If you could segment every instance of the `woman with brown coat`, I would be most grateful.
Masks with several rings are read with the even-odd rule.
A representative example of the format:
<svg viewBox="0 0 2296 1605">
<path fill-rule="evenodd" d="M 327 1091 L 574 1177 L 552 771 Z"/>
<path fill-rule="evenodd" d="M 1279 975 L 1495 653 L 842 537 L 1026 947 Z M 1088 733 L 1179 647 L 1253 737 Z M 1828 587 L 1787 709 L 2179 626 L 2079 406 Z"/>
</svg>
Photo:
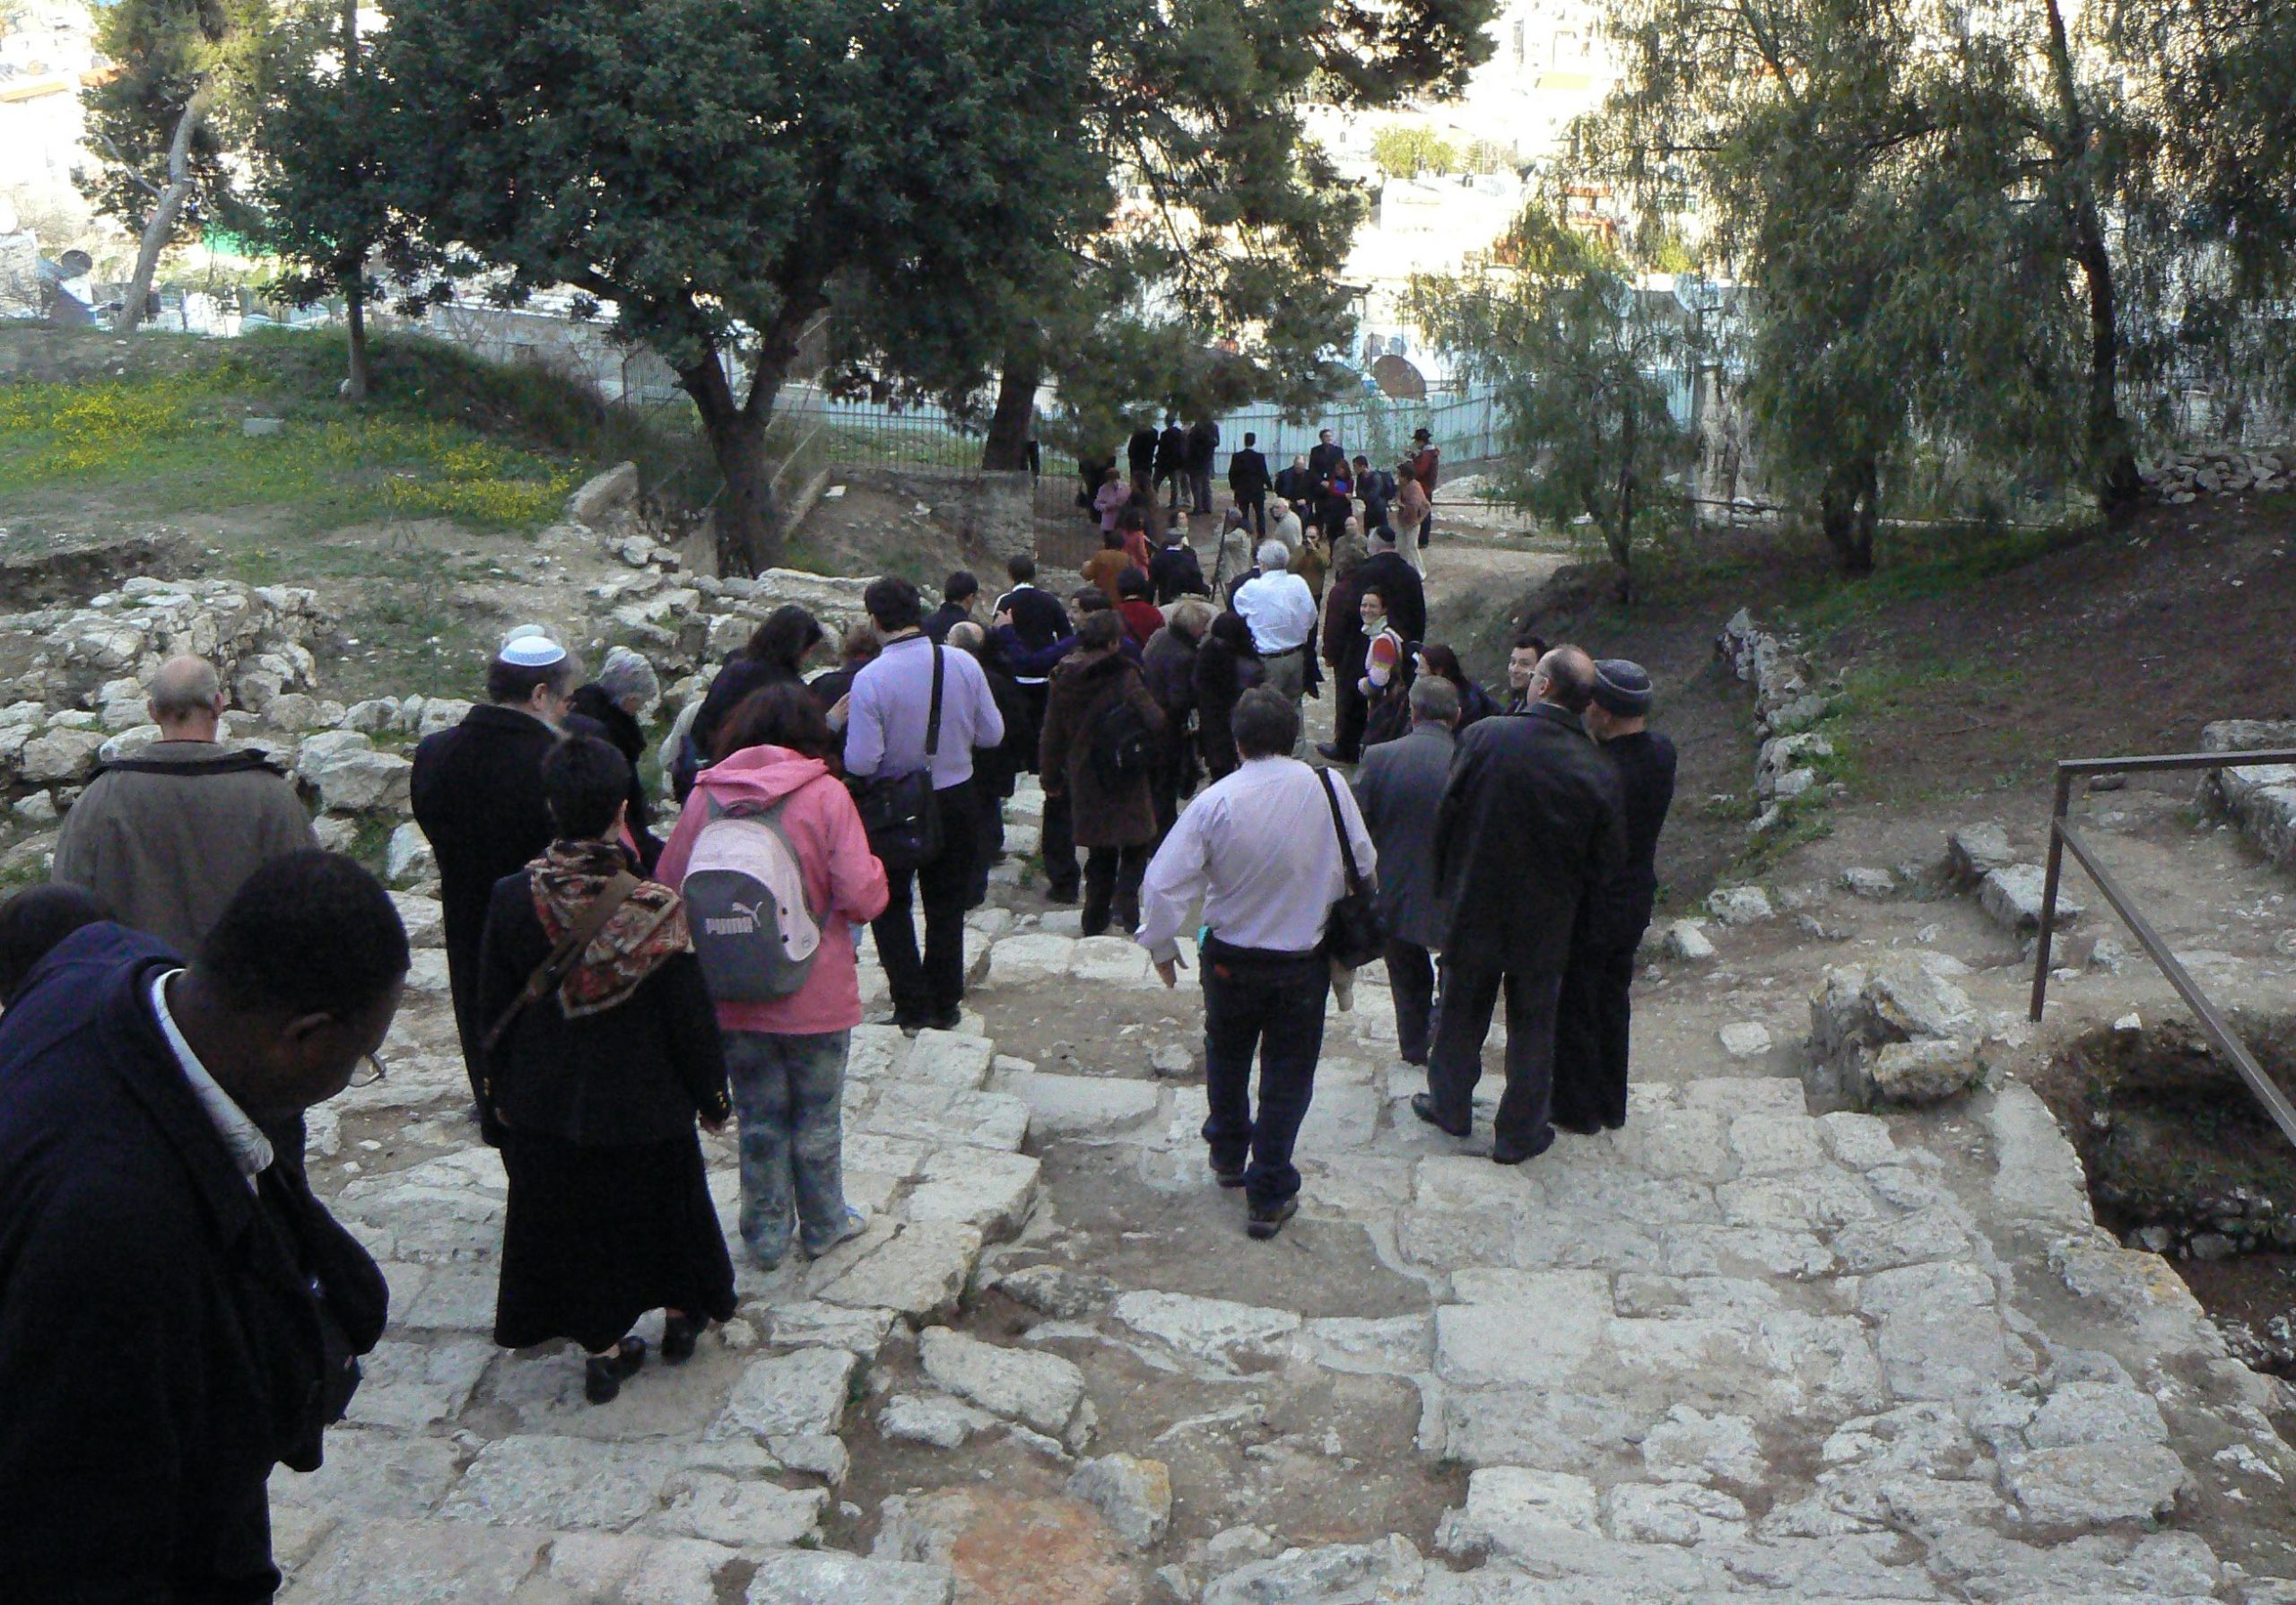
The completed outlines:
<svg viewBox="0 0 2296 1605">
<path fill-rule="evenodd" d="M 1077 644 L 1051 676 L 1041 737 L 1039 771 L 1048 795 L 1067 798 L 1076 845 L 1086 850 L 1081 930 L 1087 937 L 1106 933 L 1113 913 L 1128 934 L 1138 923 L 1140 886 L 1158 830 L 1152 787 L 1165 719 L 1137 667 L 1118 650 L 1123 625 L 1112 611 L 1088 614 L 1078 628 Z"/>
</svg>

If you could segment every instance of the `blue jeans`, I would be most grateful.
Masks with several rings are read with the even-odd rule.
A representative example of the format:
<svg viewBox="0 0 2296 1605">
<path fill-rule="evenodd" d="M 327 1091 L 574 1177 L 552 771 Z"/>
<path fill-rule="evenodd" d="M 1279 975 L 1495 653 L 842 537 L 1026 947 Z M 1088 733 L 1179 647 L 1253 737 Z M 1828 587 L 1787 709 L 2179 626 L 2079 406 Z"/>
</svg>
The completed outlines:
<svg viewBox="0 0 2296 1605">
<path fill-rule="evenodd" d="M 848 1213 L 841 1183 L 841 1095 L 849 1041 L 848 1031 L 793 1035 L 728 1031 L 723 1038 L 733 1101 L 739 1120 L 740 1233 L 756 1261 L 770 1269 L 786 1255 L 791 1240 L 793 1208 L 802 1241 L 809 1250 L 823 1247 L 844 1227 Z"/>
<path fill-rule="evenodd" d="M 1200 955 L 1205 1003 L 1208 1118 L 1203 1130 L 1215 1171 L 1244 1170 L 1247 1198 L 1254 1207 L 1269 1207 L 1298 1194 L 1301 1180 L 1292 1159 L 1294 1144 L 1310 1103 L 1322 1041 L 1330 981 L 1329 962 L 1319 951 L 1300 955 L 1269 954 L 1231 946 L 1213 937 Z M 1259 1071 L 1257 1116 L 1252 1108 L 1252 1070 L 1256 1052 Z"/>
</svg>

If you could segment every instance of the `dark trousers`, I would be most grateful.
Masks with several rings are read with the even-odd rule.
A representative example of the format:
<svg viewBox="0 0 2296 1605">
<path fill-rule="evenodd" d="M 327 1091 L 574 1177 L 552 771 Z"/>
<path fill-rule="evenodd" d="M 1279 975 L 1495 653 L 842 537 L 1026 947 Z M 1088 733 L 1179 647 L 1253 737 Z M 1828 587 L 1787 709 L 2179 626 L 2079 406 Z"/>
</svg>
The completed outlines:
<svg viewBox="0 0 2296 1605">
<path fill-rule="evenodd" d="M 1425 1066 L 1431 1045 L 1431 1027 L 1435 999 L 1435 970 L 1428 948 L 1390 937 L 1386 946 L 1385 959 L 1396 1018 L 1400 1058 L 1408 1064 Z"/>
<path fill-rule="evenodd" d="M 1234 495 L 1236 506 L 1250 519 L 1257 536 L 1264 538 L 1266 534 L 1266 491 L 1260 490 L 1249 492 L 1236 492 Z"/>
<path fill-rule="evenodd" d="M 976 776 L 976 816 L 975 853 L 967 907 L 977 907 L 987 901 L 988 872 L 1003 855 L 1004 845 L 1004 800 L 992 788 L 981 784 Z"/>
<path fill-rule="evenodd" d="M 1087 851 L 1083 874 L 1081 934 L 1087 937 L 1106 934 L 1112 918 L 1126 936 L 1139 926 L 1141 887 L 1152 848 L 1147 842 L 1117 847 L 1093 847 Z"/>
<path fill-rule="evenodd" d="M 1506 1085 L 1494 1121 L 1494 1153 L 1509 1158 L 1526 1157 L 1544 1151 L 1553 1140 L 1551 1117 L 1557 1002 L 1562 979 L 1559 973 L 1528 974 L 1472 967 L 1447 957 L 1443 965 L 1442 1001 L 1429 1063 L 1429 1088 L 1442 1124 L 1457 1130 L 1472 1123 L 1472 1094 L 1482 1075 L 1481 1052 L 1498 1000 L 1504 993 L 1507 1023 Z"/>
<path fill-rule="evenodd" d="M 1631 992 L 1637 947 L 1632 946 L 1575 951 L 1562 979 L 1555 1029 L 1552 1120 L 1567 1126 L 1619 1128 L 1626 1119 L 1631 1022 Z"/>
<path fill-rule="evenodd" d="M 870 926 L 879 957 L 885 971 L 897 1022 L 918 1026 L 958 1010 L 964 996 L 964 918 L 972 882 L 976 848 L 974 783 L 970 781 L 935 792 L 944 824 L 944 850 L 935 859 L 914 869 L 888 873 L 889 899 L 885 912 Z M 911 916 L 912 885 L 924 907 L 925 945 L 920 960 Z"/>
<path fill-rule="evenodd" d="M 1273 1205 L 1296 1195 L 1301 1183 L 1292 1153 L 1312 1097 L 1314 1073 L 1319 1058 L 1330 979 L 1329 962 L 1321 953 L 1273 954 L 1230 946 L 1212 938 L 1202 951 L 1208 1118 L 1203 1130 L 1215 1171 L 1244 1170 L 1248 1201 L 1256 1208 Z M 1252 1069 L 1256 1051 L 1259 1069 L 1257 1112 L 1252 1110 Z"/>
<path fill-rule="evenodd" d="M 1208 513 L 1213 510 L 1210 470 L 1206 467 L 1187 469 L 1188 486 L 1191 497 L 1192 510 L 1197 513 Z"/>
<path fill-rule="evenodd" d="M 1064 794 L 1057 796 L 1048 792 L 1044 798 L 1040 828 L 1040 855 L 1044 863 L 1049 891 L 1063 899 L 1074 899 L 1077 894 L 1079 877 L 1069 798 Z"/>
<path fill-rule="evenodd" d="M 1360 666 L 1352 674 L 1344 664 L 1335 668 L 1331 678 L 1335 694 L 1335 723 L 1334 744 L 1342 757 L 1351 762 L 1360 757 L 1370 707 L 1357 684 L 1361 672 Z"/>
</svg>

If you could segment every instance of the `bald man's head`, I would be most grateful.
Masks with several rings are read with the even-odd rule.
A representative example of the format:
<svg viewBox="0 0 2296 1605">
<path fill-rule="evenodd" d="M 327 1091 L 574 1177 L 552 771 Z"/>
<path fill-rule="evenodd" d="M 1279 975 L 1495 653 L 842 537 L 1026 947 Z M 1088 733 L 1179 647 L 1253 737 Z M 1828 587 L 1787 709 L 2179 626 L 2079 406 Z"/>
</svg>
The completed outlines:
<svg viewBox="0 0 2296 1605">
<path fill-rule="evenodd" d="M 1588 653 L 1576 646 L 1563 645 L 1548 651 L 1539 661 L 1537 670 L 1539 700 L 1554 704 L 1574 714 L 1582 713 L 1591 702 L 1596 685 L 1596 665 Z"/>
<path fill-rule="evenodd" d="M 196 657 L 182 656 L 169 660 L 155 673 L 147 688 L 147 711 L 161 728 L 163 739 L 214 740 L 225 700 L 217 671 L 209 662 Z"/>
</svg>

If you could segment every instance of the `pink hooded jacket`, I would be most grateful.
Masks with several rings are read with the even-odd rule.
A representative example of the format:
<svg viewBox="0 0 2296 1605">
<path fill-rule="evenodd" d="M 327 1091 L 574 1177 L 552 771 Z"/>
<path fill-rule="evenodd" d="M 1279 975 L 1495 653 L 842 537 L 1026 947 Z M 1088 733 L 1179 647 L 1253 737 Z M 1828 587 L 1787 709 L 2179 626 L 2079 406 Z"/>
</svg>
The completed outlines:
<svg viewBox="0 0 2296 1605">
<path fill-rule="evenodd" d="M 883 912 L 888 901 L 887 877 L 869 848 L 862 823 L 848 791 L 822 762 L 779 746 L 744 748 L 700 772 L 656 869 L 656 879 L 674 886 L 682 885 L 696 839 L 706 821 L 707 803 L 768 805 L 795 792 L 780 816 L 783 828 L 799 860 L 809 903 L 827 909 L 821 946 L 803 988 L 792 996 L 761 1003 L 719 1003 L 716 1009 L 720 1030 L 795 1035 L 826 1034 L 852 1028 L 863 1020 L 851 922 L 866 922 Z"/>
</svg>

